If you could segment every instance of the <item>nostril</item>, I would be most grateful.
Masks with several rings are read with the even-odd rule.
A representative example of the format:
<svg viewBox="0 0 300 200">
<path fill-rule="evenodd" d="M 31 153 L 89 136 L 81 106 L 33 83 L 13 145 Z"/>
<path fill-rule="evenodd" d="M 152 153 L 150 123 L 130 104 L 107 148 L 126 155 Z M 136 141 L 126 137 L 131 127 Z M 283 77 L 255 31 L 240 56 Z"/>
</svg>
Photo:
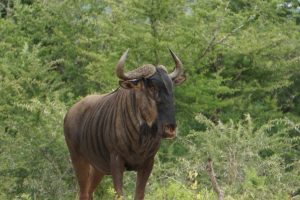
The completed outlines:
<svg viewBox="0 0 300 200">
<path fill-rule="evenodd" d="M 175 137 L 176 137 L 176 124 L 168 124 L 164 126 L 164 130 L 162 134 L 162 137 L 166 139 L 171 139 Z"/>
<path fill-rule="evenodd" d="M 172 131 L 174 131 L 176 128 L 176 124 L 169 124 L 165 126 L 167 127 L 166 128 Z"/>
</svg>

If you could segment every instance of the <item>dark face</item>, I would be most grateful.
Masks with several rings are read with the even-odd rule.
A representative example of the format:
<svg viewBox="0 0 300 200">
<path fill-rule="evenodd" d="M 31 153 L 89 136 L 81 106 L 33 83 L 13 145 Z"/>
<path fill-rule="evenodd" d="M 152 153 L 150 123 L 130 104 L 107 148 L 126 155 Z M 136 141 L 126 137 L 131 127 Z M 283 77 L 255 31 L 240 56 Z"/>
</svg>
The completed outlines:
<svg viewBox="0 0 300 200">
<path fill-rule="evenodd" d="M 158 132 L 162 134 L 162 138 L 172 138 L 176 135 L 175 128 L 176 128 L 175 115 L 173 101 L 173 93 L 172 91 L 173 85 L 179 85 L 185 81 L 186 77 L 182 68 L 182 63 L 180 60 L 170 48 L 169 50 L 175 64 L 174 70 L 168 75 L 164 66 L 160 65 L 156 67 L 150 64 L 147 64 L 127 73 L 124 73 L 124 66 L 129 48 L 121 57 L 116 68 L 116 74 L 120 80 L 119 82 L 120 86 L 126 89 L 133 89 L 137 107 L 139 111 L 141 119 L 139 119 L 141 127 L 147 127 L 152 129 L 158 127 Z M 157 131 L 150 131 L 153 132 L 157 132 Z"/>
<path fill-rule="evenodd" d="M 149 78 L 145 78 L 121 81 L 119 83 L 122 88 L 126 89 L 130 89 L 134 93 L 136 100 L 138 109 L 141 115 L 141 119 L 140 124 L 143 130 L 145 130 L 141 132 L 157 132 L 161 133 L 163 138 L 174 138 L 176 135 L 176 127 L 175 112 L 173 100 L 173 86 L 180 85 L 185 79 L 184 72 L 174 77 L 167 73 L 164 66 L 159 66 L 155 68 L 155 73 L 151 76 Z"/>
<path fill-rule="evenodd" d="M 149 97 L 155 101 L 157 109 L 157 121 L 162 125 L 163 131 L 163 137 L 168 138 L 172 138 L 176 135 L 175 131 L 176 125 L 175 114 L 175 110 L 173 100 L 173 84 L 172 80 L 168 76 L 167 72 L 160 68 L 157 68 L 157 70 L 155 74 L 149 78 L 145 79 L 145 85 L 146 89 L 148 92 Z"/>
</svg>

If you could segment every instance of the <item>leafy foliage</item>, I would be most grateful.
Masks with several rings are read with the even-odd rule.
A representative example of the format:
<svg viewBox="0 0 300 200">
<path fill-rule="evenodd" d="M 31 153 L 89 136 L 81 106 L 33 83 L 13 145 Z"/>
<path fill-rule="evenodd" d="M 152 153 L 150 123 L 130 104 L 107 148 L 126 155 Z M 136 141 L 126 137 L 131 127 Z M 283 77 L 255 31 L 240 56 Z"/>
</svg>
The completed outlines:
<svg viewBox="0 0 300 200">
<path fill-rule="evenodd" d="M 224 187 L 228 197 L 231 196 L 235 199 L 247 199 L 251 198 L 260 199 L 280 199 L 279 197 L 289 200 L 289 196 L 298 190 L 299 156 L 296 152 L 299 147 L 300 134 L 299 133 L 299 125 L 287 119 L 280 119 L 272 120 L 259 127 L 255 127 L 252 120 L 248 114 L 243 121 L 236 123 L 231 122 L 226 124 L 220 122 L 216 125 L 200 114 L 195 118 L 206 127 L 206 131 L 192 131 L 190 135 L 184 138 L 185 143 L 189 144 L 191 158 L 184 158 L 188 160 L 187 169 L 197 171 L 201 170 L 203 175 L 205 169 L 204 165 L 199 165 L 198 160 L 204 161 L 208 158 L 213 158 L 220 182 Z M 203 177 L 199 177 L 200 183 L 205 182 L 204 186 L 208 184 Z M 290 134 L 297 132 L 292 138 Z M 287 161 L 287 157 L 293 158 Z M 190 162 L 193 158 L 194 162 Z"/>
<path fill-rule="evenodd" d="M 130 52 L 126 68 L 130 70 L 143 63 L 164 64 L 171 71 L 173 64 L 166 47 L 173 49 L 183 62 L 188 78 L 184 85 L 175 89 L 178 127 L 178 138 L 173 141 L 164 141 L 156 159 L 155 167 L 149 182 L 147 194 L 147 199 L 216 199 L 217 195 L 213 192 L 205 167 L 208 156 L 213 159 L 218 182 L 225 191 L 225 199 L 282 199 L 299 198 L 299 157 L 300 153 L 299 130 L 300 100 L 299 80 L 300 25 L 299 2 L 278 0 L 268 1 L 246 1 L 242 0 L 230 1 L 209 0 L 205 1 L 146 0 L 102 1 L 87 0 L 77 1 L 5 0 L 0 2 L 0 184 L 0 199 L 74 199 L 77 189 L 62 131 L 63 117 L 70 106 L 87 94 L 109 92 L 118 86 L 114 71 L 115 64 L 122 52 L 130 47 Z M 96 198 L 113 199 L 114 193 L 110 178 L 105 178 L 95 194 Z M 134 174 L 130 173 L 125 176 L 125 190 L 128 199 L 132 199 Z"/>
</svg>

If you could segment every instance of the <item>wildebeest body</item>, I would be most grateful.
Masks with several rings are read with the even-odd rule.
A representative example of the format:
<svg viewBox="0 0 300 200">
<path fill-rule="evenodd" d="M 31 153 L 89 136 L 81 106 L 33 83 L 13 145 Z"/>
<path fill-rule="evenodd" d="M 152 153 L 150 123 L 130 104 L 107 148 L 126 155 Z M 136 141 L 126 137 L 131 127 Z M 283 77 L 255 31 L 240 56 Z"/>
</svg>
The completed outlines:
<svg viewBox="0 0 300 200">
<path fill-rule="evenodd" d="M 95 95 L 87 97 L 77 104 L 79 106 L 89 103 L 86 109 L 82 110 L 79 114 L 80 118 L 75 126 L 79 127 L 76 131 L 77 133 L 74 142 L 77 143 L 79 151 L 92 163 L 94 167 L 106 174 L 110 174 L 110 161 L 109 152 L 115 152 L 125 158 L 127 170 L 136 170 L 146 160 L 157 152 L 160 143 L 161 133 L 155 132 L 155 128 L 152 129 L 145 124 L 144 133 L 138 134 L 141 128 L 139 122 L 142 119 L 138 119 L 139 114 L 136 107 L 134 94 L 132 91 L 120 88 L 109 94 L 102 96 Z M 66 127 L 67 129 L 73 127 Z"/>
<path fill-rule="evenodd" d="M 174 106 L 173 101 L 173 85 L 179 85 L 186 79 L 181 69 L 181 62 L 171 50 L 171 54 L 176 64 L 175 70 L 169 75 L 164 66 L 145 65 L 129 73 L 124 73 L 123 68 L 127 53 L 123 54 L 117 66 L 116 74 L 120 79 L 120 87 L 113 92 L 102 95 L 91 95 L 86 97 L 71 107 L 65 118 L 64 125 L 65 138 L 69 149 L 72 162 L 80 189 L 79 196 L 80 200 L 91 200 L 93 192 L 101 180 L 104 175 L 112 175 L 115 189 L 118 196 L 123 196 L 122 185 L 123 172 L 126 170 L 132 170 L 137 171 L 137 175 L 135 196 L 135 200 L 140 200 L 144 199 L 144 193 L 147 180 L 152 170 L 155 155 L 160 145 L 161 138 L 173 138 L 175 135 L 175 127 L 176 127 Z"/>
</svg>

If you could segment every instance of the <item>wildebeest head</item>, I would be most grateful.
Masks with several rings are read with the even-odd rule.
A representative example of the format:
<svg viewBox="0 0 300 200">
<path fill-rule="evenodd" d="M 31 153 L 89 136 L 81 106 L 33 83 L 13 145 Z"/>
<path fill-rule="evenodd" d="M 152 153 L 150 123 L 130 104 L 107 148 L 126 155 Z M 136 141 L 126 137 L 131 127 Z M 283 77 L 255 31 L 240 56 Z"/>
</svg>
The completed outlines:
<svg viewBox="0 0 300 200">
<path fill-rule="evenodd" d="M 117 64 L 116 73 L 120 80 L 120 86 L 126 89 L 129 89 L 133 91 L 136 97 L 136 106 L 141 114 L 141 125 L 145 124 L 149 127 L 155 126 L 160 127 L 163 138 L 172 138 L 176 136 L 176 126 L 175 113 L 173 99 L 173 85 L 180 85 L 185 79 L 185 77 L 180 59 L 176 56 L 174 52 L 170 50 L 170 52 L 175 63 L 175 68 L 172 73 L 168 74 L 166 68 L 162 65 L 154 66 L 150 64 L 145 65 L 125 74 L 124 71 L 124 64 L 128 53 L 128 49 L 122 56 Z"/>
</svg>

